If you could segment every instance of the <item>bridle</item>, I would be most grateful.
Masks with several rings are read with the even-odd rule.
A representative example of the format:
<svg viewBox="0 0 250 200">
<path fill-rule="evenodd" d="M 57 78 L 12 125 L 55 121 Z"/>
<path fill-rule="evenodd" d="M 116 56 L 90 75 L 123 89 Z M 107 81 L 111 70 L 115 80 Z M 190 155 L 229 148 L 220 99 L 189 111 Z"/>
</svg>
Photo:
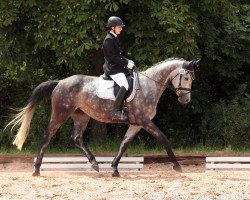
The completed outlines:
<svg viewBox="0 0 250 200">
<path fill-rule="evenodd" d="M 169 86 L 171 87 L 173 91 L 177 92 L 181 90 L 186 91 L 187 91 L 187 92 L 181 95 L 179 95 L 177 94 L 178 97 L 181 97 L 186 95 L 190 93 L 191 93 L 191 88 L 188 88 L 182 87 L 181 83 L 183 75 L 187 73 L 188 74 L 189 72 L 193 81 L 195 79 L 194 75 L 194 71 L 183 69 L 185 68 L 181 68 L 179 71 L 179 73 L 178 73 L 172 78 L 170 82 L 171 82 L 179 75 L 180 75 L 179 82 L 179 84 L 177 88 L 176 88 L 172 85 L 173 86 Z"/>
<path fill-rule="evenodd" d="M 192 80 L 196 79 L 195 78 L 194 73 L 194 71 L 189 70 L 185 69 L 182 67 L 179 71 L 170 81 L 171 84 L 173 80 L 179 75 L 180 75 L 179 80 L 179 84 L 177 88 L 175 88 L 172 84 L 171 86 L 167 84 L 165 84 L 159 81 L 157 81 L 140 72 L 138 72 L 142 75 L 155 82 L 166 87 L 171 90 L 177 93 L 177 96 L 180 97 L 184 96 L 190 93 L 191 93 L 191 88 L 188 88 L 182 87 L 181 83 L 183 75 L 186 73 L 190 73 Z M 187 91 L 187 92 L 181 95 L 180 95 L 176 92 L 180 91 L 181 90 Z"/>
</svg>

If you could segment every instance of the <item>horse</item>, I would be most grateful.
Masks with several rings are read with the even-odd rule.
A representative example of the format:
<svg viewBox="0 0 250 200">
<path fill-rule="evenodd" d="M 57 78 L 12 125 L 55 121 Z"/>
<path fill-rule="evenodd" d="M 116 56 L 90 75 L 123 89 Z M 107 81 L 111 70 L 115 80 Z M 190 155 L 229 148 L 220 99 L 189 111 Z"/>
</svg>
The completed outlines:
<svg viewBox="0 0 250 200">
<path fill-rule="evenodd" d="M 93 169 L 99 172 L 99 167 L 94 155 L 91 152 L 83 143 L 83 135 L 88 123 L 91 118 L 104 123 L 122 123 L 124 122 L 112 119 L 113 107 L 114 101 L 112 100 L 99 98 L 96 93 L 99 77 L 83 75 L 74 75 L 61 80 L 51 80 L 41 83 L 33 90 L 26 106 L 22 108 L 6 126 L 10 126 L 13 128 L 20 126 L 13 142 L 20 151 L 28 135 L 30 125 L 36 106 L 44 100 L 51 97 L 51 117 L 47 127 L 42 137 L 40 146 L 35 164 L 35 169 L 32 176 L 40 176 L 40 168 L 45 151 L 52 137 L 57 131 L 62 124 L 66 122 L 69 118 L 73 118 L 74 124 L 73 131 L 71 137 L 74 143 L 87 158 L 92 165 Z M 122 141 L 118 152 L 112 161 L 113 177 L 120 177 L 118 166 L 120 159 L 130 143 L 142 128 L 157 139 L 165 149 L 167 153 L 175 171 L 181 172 L 182 169 L 173 152 L 170 144 L 166 136 L 161 131 L 152 121 L 155 115 L 158 102 L 165 89 L 172 83 L 171 87 L 178 96 L 178 101 L 183 104 L 187 104 L 191 99 L 191 88 L 194 77 L 194 67 L 199 64 L 199 60 L 186 61 L 182 59 L 169 59 L 156 64 L 144 71 L 138 72 L 138 78 L 140 85 L 140 89 L 136 91 L 134 98 L 129 102 L 126 103 L 127 109 L 127 113 L 129 120 L 129 127 Z"/>
</svg>

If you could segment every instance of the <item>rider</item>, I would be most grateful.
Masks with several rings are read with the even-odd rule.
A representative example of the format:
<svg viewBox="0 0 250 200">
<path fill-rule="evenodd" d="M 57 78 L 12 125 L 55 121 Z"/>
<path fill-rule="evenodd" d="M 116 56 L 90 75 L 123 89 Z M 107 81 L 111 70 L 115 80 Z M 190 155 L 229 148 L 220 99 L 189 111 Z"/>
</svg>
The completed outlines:
<svg viewBox="0 0 250 200">
<path fill-rule="evenodd" d="M 123 100 L 128 89 L 129 88 L 127 80 L 125 75 L 127 71 L 126 67 L 130 69 L 133 69 L 135 65 L 133 61 L 128 59 L 122 55 L 121 48 L 117 37 L 121 32 L 125 26 L 123 22 L 119 17 L 115 16 L 111 16 L 108 20 L 107 24 L 108 32 L 103 42 L 103 50 L 105 61 L 104 65 L 103 66 L 104 73 L 108 76 L 110 76 L 120 87 L 119 92 L 118 90 L 117 96 L 114 103 L 114 108 L 113 119 L 127 121 L 128 118 L 122 114 L 122 110 L 121 109 Z"/>
</svg>

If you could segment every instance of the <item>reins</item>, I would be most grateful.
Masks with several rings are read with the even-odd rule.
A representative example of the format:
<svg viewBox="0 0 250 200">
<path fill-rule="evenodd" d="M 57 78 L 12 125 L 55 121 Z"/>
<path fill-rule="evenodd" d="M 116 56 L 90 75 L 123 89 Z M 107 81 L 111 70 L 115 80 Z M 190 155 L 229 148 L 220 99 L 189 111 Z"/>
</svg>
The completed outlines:
<svg viewBox="0 0 250 200">
<path fill-rule="evenodd" d="M 140 74 L 153 81 L 163 86 L 164 86 L 173 91 L 177 91 L 174 89 L 172 89 L 174 88 L 168 85 L 170 84 L 163 84 L 162 82 L 154 80 L 155 79 L 151 78 L 148 76 L 142 73 L 143 72 L 137 72 Z"/>
<path fill-rule="evenodd" d="M 170 81 L 171 83 L 180 73 L 180 76 L 178 88 L 176 88 L 172 86 L 168 85 L 170 84 L 165 84 L 159 81 L 157 81 L 141 72 L 138 72 L 136 69 L 137 73 L 138 73 L 157 83 L 175 92 L 178 92 L 176 91 L 181 90 L 188 91 L 188 92 L 181 95 L 177 95 L 180 97 L 184 96 L 190 93 L 191 93 L 191 89 L 189 88 L 185 88 L 181 86 L 181 82 L 183 75 L 186 72 L 184 71 L 188 71 L 188 73 L 193 72 L 193 71 L 183 69 L 182 67 L 179 71 L 180 72 L 176 74 Z"/>
</svg>

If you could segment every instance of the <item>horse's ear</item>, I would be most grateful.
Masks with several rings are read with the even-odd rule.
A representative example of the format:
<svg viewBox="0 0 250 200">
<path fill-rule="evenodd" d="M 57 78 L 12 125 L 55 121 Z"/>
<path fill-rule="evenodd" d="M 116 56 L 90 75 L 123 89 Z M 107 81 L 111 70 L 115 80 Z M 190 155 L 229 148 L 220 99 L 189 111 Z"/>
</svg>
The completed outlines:
<svg viewBox="0 0 250 200">
<path fill-rule="evenodd" d="M 195 60 L 193 64 L 193 67 L 196 67 L 194 66 L 199 65 L 200 59 L 199 60 Z"/>
<path fill-rule="evenodd" d="M 193 71 L 195 66 L 199 64 L 200 60 L 194 60 L 190 61 L 185 61 L 183 67 L 184 68 L 187 70 L 192 71 Z"/>
</svg>

